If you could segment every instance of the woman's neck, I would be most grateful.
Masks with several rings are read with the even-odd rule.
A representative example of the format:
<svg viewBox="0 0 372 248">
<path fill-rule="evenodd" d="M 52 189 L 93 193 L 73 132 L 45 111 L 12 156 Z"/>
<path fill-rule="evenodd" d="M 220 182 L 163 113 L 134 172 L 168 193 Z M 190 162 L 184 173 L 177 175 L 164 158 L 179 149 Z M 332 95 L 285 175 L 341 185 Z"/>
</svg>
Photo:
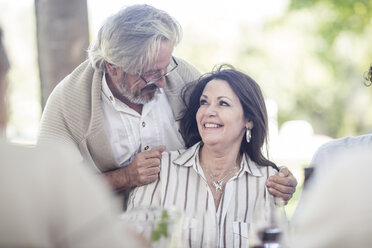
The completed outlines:
<svg viewBox="0 0 372 248">
<path fill-rule="evenodd" d="M 215 205 L 217 211 L 222 196 L 227 182 L 236 174 L 239 169 L 239 164 L 241 160 L 239 149 L 213 149 L 216 147 L 211 147 L 204 144 L 200 149 L 199 154 L 199 158 L 200 164 L 203 170 L 205 178 L 212 193 Z"/>
<path fill-rule="evenodd" d="M 239 165 L 240 159 L 240 155 L 239 150 L 235 149 L 235 150 L 228 149 L 230 150 L 219 151 L 214 149 L 210 149 L 212 148 L 205 145 L 203 146 L 202 146 L 200 150 L 199 155 L 200 164 L 201 164 L 216 175 L 224 174 L 225 172 L 229 170 L 235 166 Z"/>
</svg>

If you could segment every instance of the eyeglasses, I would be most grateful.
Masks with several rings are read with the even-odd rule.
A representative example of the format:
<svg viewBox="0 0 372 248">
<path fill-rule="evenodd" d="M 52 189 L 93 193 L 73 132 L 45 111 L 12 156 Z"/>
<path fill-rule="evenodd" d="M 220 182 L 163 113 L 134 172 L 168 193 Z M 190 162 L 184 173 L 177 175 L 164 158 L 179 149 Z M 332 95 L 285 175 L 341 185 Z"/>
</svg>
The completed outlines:
<svg viewBox="0 0 372 248">
<path fill-rule="evenodd" d="M 173 56 L 172 57 L 172 61 L 174 62 L 175 66 L 162 75 L 160 71 L 160 70 L 146 72 L 143 74 L 138 76 L 147 84 L 145 85 L 150 85 L 155 83 L 164 77 L 168 76 L 168 75 L 178 67 L 178 64 Z"/>
</svg>

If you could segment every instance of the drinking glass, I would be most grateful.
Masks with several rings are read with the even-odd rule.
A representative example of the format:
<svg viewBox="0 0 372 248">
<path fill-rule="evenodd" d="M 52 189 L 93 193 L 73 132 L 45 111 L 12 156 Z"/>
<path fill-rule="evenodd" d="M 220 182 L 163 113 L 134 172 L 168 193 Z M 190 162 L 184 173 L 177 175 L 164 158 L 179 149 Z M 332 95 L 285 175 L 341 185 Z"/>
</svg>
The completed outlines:
<svg viewBox="0 0 372 248">
<path fill-rule="evenodd" d="M 284 204 L 282 200 L 278 198 L 275 199 L 276 205 L 275 205 L 274 201 L 263 200 L 259 200 L 256 204 L 249 230 L 249 247 L 256 248 L 277 248 L 281 247 L 279 241 L 281 236 L 287 229 L 287 221 L 284 208 Z"/>
</svg>

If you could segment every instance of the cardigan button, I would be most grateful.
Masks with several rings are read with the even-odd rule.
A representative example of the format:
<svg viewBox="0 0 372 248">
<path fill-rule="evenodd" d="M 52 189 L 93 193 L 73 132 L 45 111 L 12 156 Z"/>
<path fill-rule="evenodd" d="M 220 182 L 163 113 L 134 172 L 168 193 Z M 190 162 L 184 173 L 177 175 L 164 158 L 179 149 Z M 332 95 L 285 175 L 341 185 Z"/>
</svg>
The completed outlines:
<svg viewBox="0 0 372 248">
<path fill-rule="evenodd" d="M 144 148 L 144 150 L 148 150 L 149 148 L 149 146 L 147 144 Z"/>
</svg>

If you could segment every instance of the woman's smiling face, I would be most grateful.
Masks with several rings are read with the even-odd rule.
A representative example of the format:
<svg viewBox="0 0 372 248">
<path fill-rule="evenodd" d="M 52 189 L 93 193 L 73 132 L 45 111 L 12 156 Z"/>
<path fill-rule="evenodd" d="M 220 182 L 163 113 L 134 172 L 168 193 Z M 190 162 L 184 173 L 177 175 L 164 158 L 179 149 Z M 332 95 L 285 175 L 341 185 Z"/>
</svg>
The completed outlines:
<svg viewBox="0 0 372 248">
<path fill-rule="evenodd" d="M 246 127 L 252 128 L 253 124 L 245 119 L 242 106 L 239 99 L 225 80 L 214 79 L 208 82 L 200 98 L 200 106 L 197 112 L 196 117 L 199 132 L 204 144 L 209 145 L 214 145 L 218 144 L 224 147 L 240 146 Z"/>
</svg>

